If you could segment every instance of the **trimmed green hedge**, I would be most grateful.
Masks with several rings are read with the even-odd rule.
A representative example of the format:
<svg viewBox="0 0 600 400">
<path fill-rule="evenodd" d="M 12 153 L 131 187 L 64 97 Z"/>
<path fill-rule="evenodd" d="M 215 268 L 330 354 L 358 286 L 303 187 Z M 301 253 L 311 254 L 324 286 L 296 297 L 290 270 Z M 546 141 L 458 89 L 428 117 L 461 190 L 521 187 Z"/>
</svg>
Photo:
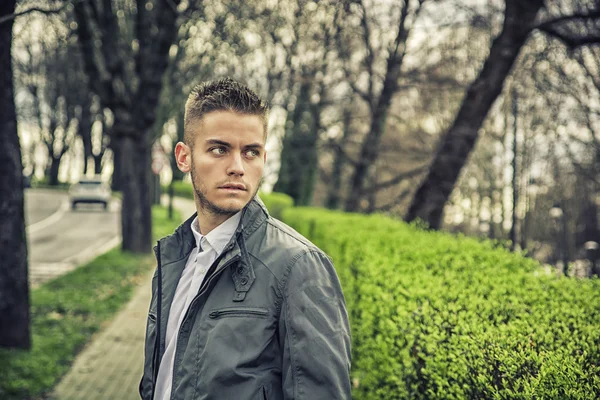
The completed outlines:
<svg viewBox="0 0 600 400">
<path fill-rule="evenodd" d="M 260 193 L 259 195 L 272 216 L 279 219 L 281 218 L 283 210 L 288 207 L 292 207 L 294 204 L 293 199 L 288 195 L 281 193 L 269 193 L 271 194 Z M 193 188 L 190 182 L 182 181 L 174 181 L 173 188 L 174 196 L 181 197 L 193 200 Z M 163 186 L 163 193 L 168 193 L 168 186 Z"/>
<path fill-rule="evenodd" d="M 559 278 L 546 272 L 534 261 L 509 252 L 492 242 L 437 232 L 428 232 L 382 216 L 367 216 L 293 207 L 285 211 L 284 220 L 313 241 L 333 258 L 343 285 L 351 321 L 353 348 L 353 399 L 593 399 L 600 398 L 600 281 Z"/>
</svg>

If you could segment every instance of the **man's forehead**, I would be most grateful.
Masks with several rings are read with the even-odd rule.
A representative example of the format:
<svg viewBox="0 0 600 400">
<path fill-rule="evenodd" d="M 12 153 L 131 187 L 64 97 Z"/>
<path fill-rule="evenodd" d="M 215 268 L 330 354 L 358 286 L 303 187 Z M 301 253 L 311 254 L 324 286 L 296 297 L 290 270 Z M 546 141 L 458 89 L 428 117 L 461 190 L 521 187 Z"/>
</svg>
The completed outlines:
<svg viewBox="0 0 600 400">
<path fill-rule="evenodd" d="M 196 142 L 208 140 L 207 134 L 214 139 L 226 140 L 219 136 L 226 136 L 231 139 L 233 133 L 244 137 L 246 133 L 253 133 L 250 131 L 255 130 L 258 137 L 259 133 L 261 137 L 260 143 L 264 146 L 267 134 L 267 128 L 266 123 L 260 115 L 239 113 L 233 111 L 223 110 L 208 112 L 201 117 L 195 118 L 187 124 L 186 129 L 194 137 Z M 251 140 L 254 142 L 258 140 Z"/>
</svg>

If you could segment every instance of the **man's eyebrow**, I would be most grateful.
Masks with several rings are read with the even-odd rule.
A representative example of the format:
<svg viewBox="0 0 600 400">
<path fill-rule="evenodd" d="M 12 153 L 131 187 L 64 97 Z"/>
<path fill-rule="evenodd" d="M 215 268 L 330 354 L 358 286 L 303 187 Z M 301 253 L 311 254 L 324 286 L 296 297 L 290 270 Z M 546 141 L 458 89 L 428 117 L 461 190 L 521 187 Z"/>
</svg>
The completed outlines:
<svg viewBox="0 0 600 400">
<path fill-rule="evenodd" d="M 257 142 L 255 143 L 249 144 L 243 147 L 246 148 L 257 148 L 261 149 L 265 146 L 262 144 Z"/>
<path fill-rule="evenodd" d="M 221 146 L 231 147 L 230 143 L 221 140 L 215 139 L 207 139 L 206 142 L 207 144 L 212 145 L 223 145 Z"/>
</svg>

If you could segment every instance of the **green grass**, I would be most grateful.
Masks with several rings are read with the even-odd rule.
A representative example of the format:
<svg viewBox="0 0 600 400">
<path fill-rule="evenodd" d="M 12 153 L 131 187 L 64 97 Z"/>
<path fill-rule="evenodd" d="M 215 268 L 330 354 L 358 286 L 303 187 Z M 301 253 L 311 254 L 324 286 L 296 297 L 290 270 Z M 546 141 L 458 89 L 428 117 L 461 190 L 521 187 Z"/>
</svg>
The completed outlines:
<svg viewBox="0 0 600 400">
<path fill-rule="evenodd" d="M 31 292 L 32 346 L 31 351 L 0 349 L 0 399 L 34 399 L 41 398 L 52 389 L 69 369 L 76 355 L 90 339 L 92 335 L 104 326 L 121 308 L 131 297 L 134 289 L 155 265 L 154 254 L 134 255 L 130 253 L 123 253 L 116 248 L 70 273 L 49 282 Z M 173 220 L 168 220 L 166 208 L 155 207 L 153 211 L 153 232 L 155 239 L 171 233 L 180 221 L 180 216 L 175 214 Z"/>
</svg>

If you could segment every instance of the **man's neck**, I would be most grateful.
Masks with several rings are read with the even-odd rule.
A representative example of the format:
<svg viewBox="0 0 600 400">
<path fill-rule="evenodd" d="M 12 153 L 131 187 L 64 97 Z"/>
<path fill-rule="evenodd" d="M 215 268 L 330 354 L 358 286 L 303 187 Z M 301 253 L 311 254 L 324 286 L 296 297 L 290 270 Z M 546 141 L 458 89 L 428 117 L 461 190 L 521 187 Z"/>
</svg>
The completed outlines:
<svg viewBox="0 0 600 400">
<path fill-rule="evenodd" d="M 198 224 L 200 229 L 200 233 L 205 236 L 217 227 L 230 218 L 236 214 L 216 214 L 208 212 L 205 209 L 201 208 L 197 205 L 196 208 L 197 208 Z"/>
</svg>

